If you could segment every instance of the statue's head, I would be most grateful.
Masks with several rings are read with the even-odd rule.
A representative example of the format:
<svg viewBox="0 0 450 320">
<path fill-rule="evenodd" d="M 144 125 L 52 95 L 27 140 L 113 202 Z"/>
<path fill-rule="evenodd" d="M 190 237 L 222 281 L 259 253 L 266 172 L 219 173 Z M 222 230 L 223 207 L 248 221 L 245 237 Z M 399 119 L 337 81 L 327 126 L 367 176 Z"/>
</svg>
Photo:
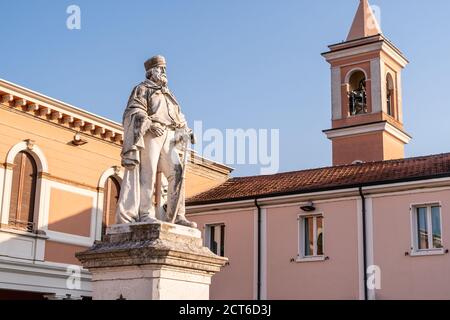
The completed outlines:
<svg viewBox="0 0 450 320">
<path fill-rule="evenodd" d="M 168 82 L 166 72 L 166 62 L 164 57 L 160 55 L 157 55 L 147 60 L 144 64 L 146 72 L 146 75 L 147 79 L 151 80 L 159 85 L 166 86 Z"/>
</svg>

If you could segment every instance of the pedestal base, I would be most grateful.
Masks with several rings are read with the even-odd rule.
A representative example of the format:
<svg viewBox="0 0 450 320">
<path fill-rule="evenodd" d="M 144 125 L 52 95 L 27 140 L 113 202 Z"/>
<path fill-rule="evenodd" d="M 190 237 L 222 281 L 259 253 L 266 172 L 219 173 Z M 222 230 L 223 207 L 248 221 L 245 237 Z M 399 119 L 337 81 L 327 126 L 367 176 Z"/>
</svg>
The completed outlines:
<svg viewBox="0 0 450 320">
<path fill-rule="evenodd" d="M 209 300 L 209 288 L 212 276 L 229 260 L 216 255 L 202 245 L 201 234 L 199 230 L 167 223 L 149 224 L 138 223 L 126 225 L 116 225 L 108 228 L 104 241 L 98 242 L 89 250 L 75 255 L 92 274 L 93 300 L 112 300 L 120 298 L 138 300 Z"/>
</svg>

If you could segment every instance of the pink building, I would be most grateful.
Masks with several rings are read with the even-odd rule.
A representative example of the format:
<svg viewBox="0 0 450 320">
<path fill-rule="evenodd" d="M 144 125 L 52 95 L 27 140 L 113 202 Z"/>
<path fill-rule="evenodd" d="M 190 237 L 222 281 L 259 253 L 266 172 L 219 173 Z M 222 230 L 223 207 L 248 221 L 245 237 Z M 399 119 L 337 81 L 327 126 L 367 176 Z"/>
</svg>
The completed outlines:
<svg viewBox="0 0 450 320">
<path fill-rule="evenodd" d="M 450 256 L 447 249 L 450 245 L 450 154 L 446 154 L 404 159 L 404 146 L 412 139 L 404 130 L 402 118 L 401 72 L 408 62 L 399 49 L 384 37 L 366 0 L 361 1 L 346 42 L 333 45 L 323 55 L 331 66 L 332 112 L 332 128 L 324 131 L 333 145 L 333 167 L 263 176 L 232 178 L 223 184 L 189 199 L 188 213 L 204 232 L 205 244 L 218 254 L 229 257 L 229 264 L 213 280 L 211 296 L 215 299 L 450 299 Z"/>
</svg>

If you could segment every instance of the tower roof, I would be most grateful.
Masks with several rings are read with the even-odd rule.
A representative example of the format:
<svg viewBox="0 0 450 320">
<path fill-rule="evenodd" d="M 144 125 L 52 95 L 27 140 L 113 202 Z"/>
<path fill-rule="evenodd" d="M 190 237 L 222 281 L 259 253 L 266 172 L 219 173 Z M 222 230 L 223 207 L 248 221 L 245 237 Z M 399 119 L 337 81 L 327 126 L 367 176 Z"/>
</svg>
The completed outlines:
<svg viewBox="0 0 450 320">
<path fill-rule="evenodd" d="M 367 0 L 360 0 L 360 3 L 354 19 L 349 33 L 347 39 L 347 41 L 373 36 L 379 34 L 383 34 L 374 13 Z"/>
</svg>

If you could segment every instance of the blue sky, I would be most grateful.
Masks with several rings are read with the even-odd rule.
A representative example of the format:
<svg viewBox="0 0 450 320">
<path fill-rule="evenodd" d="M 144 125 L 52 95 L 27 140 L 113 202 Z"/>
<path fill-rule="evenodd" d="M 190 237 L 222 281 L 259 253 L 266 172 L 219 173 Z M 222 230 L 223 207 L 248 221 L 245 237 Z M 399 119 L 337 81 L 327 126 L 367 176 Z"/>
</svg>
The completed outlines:
<svg viewBox="0 0 450 320">
<path fill-rule="evenodd" d="M 202 120 L 204 128 L 280 129 L 280 171 L 286 171 L 331 165 L 331 144 L 321 131 L 330 127 L 330 81 L 329 66 L 320 55 L 331 44 L 345 40 L 359 1 L 355 0 L 330 1 L 272 0 L 221 1 L 193 0 L 140 1 L 72 0 L 8 1 L 0 0 L 0 8 L 3 13 L 0 25 L 2 44 L 0 51 L 0 77 L 119 122 L 131 88 L 144 78 L 143 61 L 157 53 L 167 57 L 170 86 L 178 98 L 191 126 L 195 120 Z M 370 3 L 381 7 L 381 26 L 385 35 L 401 49 L 411 62 L 403 74 L 404 123 L 407 131 L 415 138 L 406 148 L 407 156 L 450 152 L 450 100 L 447 96 L 450 70 L 450 0 L 419 1 L 415 0 L 374 0 Z M 81 7 L 82 29 L 70 31 L 66 27 L 66 8 L 73 3 Z M 258 174 L 258 165 L 234 165 L 236 176 Z"/>
</svg>

